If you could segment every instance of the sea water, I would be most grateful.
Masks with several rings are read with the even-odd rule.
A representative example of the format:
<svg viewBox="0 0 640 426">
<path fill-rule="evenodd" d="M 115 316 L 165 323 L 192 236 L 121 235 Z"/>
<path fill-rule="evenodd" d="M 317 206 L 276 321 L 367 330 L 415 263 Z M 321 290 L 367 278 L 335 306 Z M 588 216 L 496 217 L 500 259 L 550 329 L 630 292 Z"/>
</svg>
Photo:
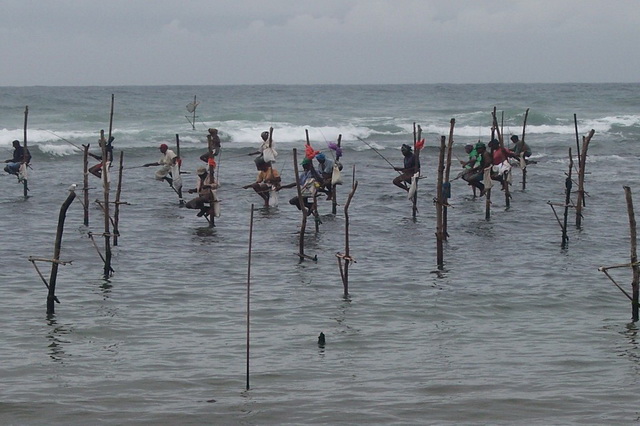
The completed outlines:
<svg viewBox="0 0 640 426">
<path fill-rule="evenodd" d="M 639 194 L 640 84 L 634 84 L 493 85 L 57 87 L 0 87 L 0 152 L 10 159 L 12 139 L 23 140 L 27 105 L 27 143 L 32 155 L 28 199 L 14 176 L 1 175 L 0 316 L 0 424 L 630 424 L 640 419 L 635 403 L 640 377 L 638 326 L 630 322 L 630 302 L 597 268 L 629 262 L 629 225 L 623 185 Z M 494 186 L 490 220 L 485 220 L 485 205 L 460 178 L 452 183 L 444 269 L 436 268 L 435 211 L 434 203 L 439 136 L 449 134 L 451 118 L 455 119 L 453 154 L 463 159 L 465 144 L 489 140 L 494 105 L 505 137 L 522 133 L 525 110 L 529 108 L 524 138 L 534 152 L 523 192 L 521 170 L 514 168 L 511 207 L 506 209 L 504 194 Z M 279 155 L 276 165 L 285 183 L 294 182 L 293 147 L 302 159 L 307 130 L 312 147 L 331 155 L 326 145 L 341 136 L 344 183 L 337 188 L 338 214 L 331 214 L 331 203 L 321 198 L 319 232 L 309 220 L 304 250 L 318 262 L 297 259 L 301 213 L 287 202 L 296 190 L 282 190 L 277 208 L 263 209 L 261 197 L 241 187 L 255 180 L 256 172 L 250 153 L 260 145 L 259 133 L 271 127 Z M 104 219 L 95 200 L 102 198 L 102 182 L 90 175 L 90 225 L 83 227 L 82 191 L 67 212 L 60 259 L 73 263 L 59 267 L 55 316 L 46 317 L 47 290 L 27 258 L 51 258 L 60 208 L 72 183 L 82 187 L 82 144 L 97 154 L 100 129 L 108 134 L 112 94 L 116 163 L 122 151 L 124 165 L 118 246 L 113 249 L 114 276 L 104 280 L 102 260 L 87 233 L 92 232 L 101 251 Z M 176 150 L 176 134 L 180 141 L 184 189 L 194 188 L 199 155 L 206 151 L 206 129 L 218 127 L 223 142 L 217 170 L 222 211 L 213 229 L 192 210 L 179 207 L 177 196 L 166 183 L 153 180 L 154 167 L 139 167 L 159 159 L 161 142 Z M 575 210 L 570 210 L 567 248 L 561 249 L 561 230 L 548 202 L 563 204 L 569 151 L 577 151 L 574 114 L 577 118 L 578 142 L 592 129 L 596 132 L 589 145 L 582 229 L 575 229 Z M 405 194 L 391 183 L 402 160 L 400 145 L 413 142 L 414 123 L 421 126 L 425 140 L 416 220 Z M 349 210 L 350 252 L 356 261 L 349 269 L 349 296 L 345 298 L 335 253 L 345 252 L 345 200 L 355 180 L 359 183 Z M 250 212 L 254 203 L 250 290 L 250 390 L 247 386 L 247 297 Z M 611 270 L 622 287 L 630 292 L 631 270 Z M 195 120 L 185 107 L 195 98 L 198 104 Z M 327 336 L 324 348 L 316 343 L 321 331 Z M 48 279 L 50 265 L 41 261 L 40 267 Z M 117 183 L 117 167 L 112 169 L 112 187 Z M 454 156 L 451 177 L 460 170 Z"/>
</svg>

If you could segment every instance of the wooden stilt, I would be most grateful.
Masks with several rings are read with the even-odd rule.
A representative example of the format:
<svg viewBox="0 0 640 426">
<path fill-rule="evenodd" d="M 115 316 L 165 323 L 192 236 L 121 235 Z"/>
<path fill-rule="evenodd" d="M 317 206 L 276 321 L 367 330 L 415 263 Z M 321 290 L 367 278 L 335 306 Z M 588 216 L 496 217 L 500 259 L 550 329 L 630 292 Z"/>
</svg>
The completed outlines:
<svg viewBox="0 0 640 426">
<path fill-rule="evenodd" d="M 418 178 L 420 174 L 419 150 L 417 146 L 417 143 L 420 139 L 422 131 L 421 127 L 418 125 L 416 130 L 416 124 L 414 121 L 413 125 L 414 145 L 413 143 L 415 160 L 416 170 L 415 168 L 414 173 L 418 172 Z M 418 207 L 417 209 L 418 185 L 418 181 L 416 181 L 416 189 L 412 198 L 412 217 L 415 221 L 417 215 Z"/>
<path fill-rule="evenodd" d="M 88 161 L 88 153 L 90 145 L 83 145 L 84 150 L 83 155 L 83 193 L 84 201 L 83 205 L 84 217 L 84 225 L 88 227 L 89 225 L 89 198 Z"/>
<path fill-rule="evenodd" d="M 104 213 L 104 228 L 105 250 L 105 256 L 104 271 L 103 275 L 105 279 L 109 278 L 112 274 L 111 261 L 112 254 L 111 249 L 111 239 L 110 230 L 111 226 L 110 219 L 109 192 L 110 188 L 109 179 L 109 174 L 107 168 L 107 156 L 106 141 L 104 135 L 104 130 L 101 130 L 100 135 L 100 144 L 102 148 L 102 173 L 103 185 L 104 203 L 103 207 Z"/>
<path fill-rule="evenodd" d="M 179 134 L 176 134 L 176 152 L 177 156 L 178 172 L 180 176 L 181 170 L 181 164 L 180 143 Z M 176 191 L 178 195 L 179 199 L 179 204 L 181 207 L 184 206 L 185 202 L 183 198 L 182 188 L 182 184 Z"/>
<path fill-rule="evenodd" d="M 337 195 L 336 191 L 337 189 L 337 185 L 333 184 L 335 185 L 332 185 L 332 214 L 336 216 L 337 210 Z M 341 140 L 342 136 L 340 133 L 337 139 L 337 144 L 338 148 L 341 148 Z"/>
<path fill-rule="evenodd" d="M 297 158 L 297 149 L 293 148 L 293 154 L 294 170 L 296 181 L 296 186 L 298 197 L 298 201 L 299 205 L 302 215 L 302 219 L 300 228 L 299 245 L 299 251 L 298 256 L 301 262 L 307 257 L 304 252 L 304 236 L 306 228 L 307 218 L 308 214 L 307 209 L 304 204 L 304 201 L 302 196 L 301 183 L 299 180 L 299 172 Z"/>
<path fill-rule="evenodd" d="M 571 148 L 569 148 L 569 168 L 565 182 L 565 204 L 563 220 L 562 231 L 562 243 L 561 248 L 567 248 L 569 239 L 567 234 L 568 220 L 568 215 L 569 209 L 571 202 L 572 178 L 573 161 Z"/>
<path fill-rule="evenodd" d="M 578 181 L 578 195 L 576 205 L 576 226 L 579 230 L 581 228 L 583 215 L 582 214 L 582 210 L 585 205 L 585 197 L 584 184 L 587 152 L 590 141 L 595 133 L 593 128 L 586 137 L 583 137 L 583 141 L 582 145 L 581 154 L 579 162 Z"/>
<path fill-rule="evenodd" d="M 251 272 L 252 244 L 254 213 L 254 204 L 251 204 L 250 218 L 249 235 L 248 260 L 247 275 L 247 299 L 246 328 L 246 390 L 249 390 L 250 386 L 250 294 Z"/>
<path fill-rule="evenodd" d="M 114 210 L 114 221 L 113 225 L 114 241 L 114 246 L 118 246 L 119 228 L 119 222 L 120 200 L 122 188 L 123 166 L 123 151 L 120 151 L 119 164 L 119 171 Z"/>
<path fill-rule="evenodd" d="M 343 293 L 345 297 L 349 295 L 349 266 L 351 263 L 355 263 L 355 259 L 352 258 L 350 254 L 349 233 L 349 216 L 348 211 L 349 207 L 358 185 L 358 181 L 354 181 L 351 191 L 348 196 L 347 200 L 344 207 L 345 223 L 345 254 L 337 253 L 336 255 L 343 285 L 344 293 Z M 355 174 L 355 164 L 354 167 L 354 176 Z"/>
<path fill-rule="evenodd" d="M 443 237 L 446 241 L 448 238 L 448 199 L 450 198 L 451 190 L 450 175 L 452 158 L 453 134 L 455 124 L 455 120 L 453 117 L 450 121 L 450 128 L 449 137 L 447 145 L 446 165 L 443 186 Z"/>
<path fill-rule="evenodd" d="M 443 246 L 444 237 L 443 222 L 443 209 L 444 205 L 443 192 L 444 166 L 446 136 L 441 136 L 441 140 L 438 165 L 436 196 L 437 230 L 436 229 L 437 252 L 437 265 L 438 269 L 443 269 L 444 265 Z"/>
<path fill-rule="evenodd" d="M 524 148 L 524 144 L 526 132 L 526 125 L 528 117 L 529 109 L 528 107 L 525 112 L 524 121 L 523 120 L 522 140 L 523 146 Z M 524 167 L 522 169 L 523 174 L 522 181 L 522 191 L 526 190 L 526 186 L 527 168 L 526 162 L 522 162 L 524 163 Z M 520 152 L 522 153 L 520 155 L 524 157 L 524 152 Z"/>
<path fill-rule="evenodd" d="M 23 195 L 26 199 L 28 196 L 28 190 L 27 165 L 26 161 L 28 149 L 27 127 L 28 119 L 28 114 L 29 110 L 28 106 L 25 106 L 24 119 L 24 135 L 23 133 L 24 140 L 23 144 L 24 148 L 24 152 L 22 161 L 22 165 L 24 165 L 24 172 L 22 180 L 23 188 Z M 17 173 L 20 174 L 20 172 Z"/>
<path fill-rule="evenodd" d="M 636 223 L 630 186 L 624 186 L 626 200 L 629 219 L 630 233 L 630 262 L 632 266 L 633 273 L 632 290 L 632 322 L 638 322 L 639 318 L 640 272 L 640 266 L 638 266 L 637 245 L 637 240 Z"/>
<path fill-rule="evenodd" d="M 52 265 L 48 288 L 47 307 L 47 315 L 53 315 L 55 312 L 55 303 L 57 299 L 55 295 L 56 284 L 60 253 L 61 251 L 62 238 L 64 229 L 64 224 L 66 217 L 66 212 L 76 196 L 75 191 L 70 191 L 69 195 L 62 205 L 59 214 L 58 223 L 54 248 L 53 260 Z"/>
</svg>

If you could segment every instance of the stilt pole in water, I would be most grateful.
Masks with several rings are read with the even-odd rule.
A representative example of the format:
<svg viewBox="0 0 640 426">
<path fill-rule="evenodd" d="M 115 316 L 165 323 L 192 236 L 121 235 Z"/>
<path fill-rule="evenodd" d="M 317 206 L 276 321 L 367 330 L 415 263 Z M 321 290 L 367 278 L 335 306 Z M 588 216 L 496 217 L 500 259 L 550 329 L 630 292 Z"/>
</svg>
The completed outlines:
<svg viewBox="0 0 640 426">
<path fill-rule="evenodd" d="M 445 148 L 446 138 L 445 136 L 441 136 L 441 141 L 438 165 L 437 182 L 436 197 L 437 229 L 436 233 L 437 245 L 437 267 L 442 270 L 444 265 L 443 252 L 443 243 L 444 239 L 443 222 L 443 206 L 444 208 L 443 191 L 444 165 Z"/>
<path fill-rule="evenodd" d="M 104 228 L 105 250 L 105 256 L 104 271 L 103 275 L 105 279 L 110 277 L 112 272 L 111 263 L 111 259 L 112 255 L 111 250 L 111 237 L 110 230 L 111 226 L 110 221 L 109 189 L 109 180 L 108 178 L 109 174 L 107 168 L 107 156 L 106 141 L 104 135 L 104 130 L 101 130 L 100 137 L 100 144 L 102 148 L 102 173 L 103 185 L 104 203 L 103 207 L 104 215 Z"/>
<path fill-rule="evenodd" d="M 23 186 L 23 195 L 25 198 L 28 197 L 28 191 L 27 166 L 25 159 L 26 159 L 28 147 L 27 149 L 28 144 L 27 139 L 27 133 L 28 111 L 28 106 L 25 106 L 24 131 L 24 151 L 22 163 L 24 166 L 24 175 L 22 180 Z"/>
<path fill-rule="evenodd" d="M 51 315 L 55 314 L 55 303 L 57 299 L 55 295 L 56 282 L 63 234 L 64 228 L 64 224 L 66 216 L 66 212 L 76 196 L 75 192 L 71 191 L 69 195 L 62 205 L 59 215 L 54 251 L 51 273 L 48 286 L 49 290 L 47 300 L 47 315 Z"/>
<path fill-rule="evenodd" d="M 250 293 L 251 271 L 252 242 L 254 214 L 254 204 L 251 204 L 250 218 L 249 237 L 248 259 L 247 278 L 247 303 L 246 326 L 246 390 L 249 390 L 250 386 Z"/>
<path fill-rule="evenodd" d="M 529 109 L 528 107 L 525 112 L 524 120 L 523 123 L 522 138 L 523 148 L 524 146 L 525 137 L 526 131 L 526 125 L 528 117 Z M 523 175 L 522 186 L 522 191 L 526 190 L 526 183 L 527 169 L 526 162 L 523 161 L 524 165 L 522 168 Z M 520 154 L 524 157 L 524 152 Z"/>
<path fill-rule="evenodd" d="M 567 176 L 565 180 L 565 204 L 563 221 L 562 232 L 562 243 L 561 248 L 565 249 L 568 245 L 568 237 L 567 233 L 568 221 L 568 215 L 569 209 L 571 202 L 572 178 L 573 161 L 571 148 L 569 148 L 569 170 Z"/>
<path fill-rule="evenodd" d="M 453 117 L 450 121 L 450 128 L 449 137 L 447 145 L 447 150 L 445 174 L 443 185 L 443 237 L 446 241 L 448 237 L 448 200 L 450 197 L 451 192 L 450 175 L 452 158 L 453 134 L 455 124 L 455 120 Z"/>
<path fill-rule="evenodd" d="M 332 187 L 332 214 L 335 215 L 337 214 L 337 199 L 336 195 L 337 185 L 333 184 Z M 337 139 L 337 144 L 338 148 L 341 148 L 341 140 L 342 136 L 340 133 Z"/>
<path fill-rule="evenodd" d="M 414 170 L 414 175 L 417 171 L 419 177 L 420 166 L 419 165 L 419 154 L 420 150 L 418 148 L 417 143 L 421 136 L 422 130 L 418 124 L 416 131 L 416 124 L 414 121 L 413 125 L 414 145 L 413 143 L 414 151 L 414 157 L 415 155 L 414 163 L 416 167 Z M 412 201 L 412 217 L 415 221 L 416 218 L 418 209 L 417 210 L 418 182 L 420 181 L 416 181 L 416 189 L 413 196 Z"/>
<path fill-rule="evenodd" d="M 84 225 L 88 227 L 89 225 L 89 196 L 88 159 L 89 144 L 83 146 L 84 149 L 83 154 L 83 195 L 84 201 L 83 205 L 84 215 Z"/>
<path fill-rule="evenodd" d="M 576 226 L 578 229 L 581 228 L 582 217 L 582 209 L 585 205 L 585 197 L 584 184 L 587 152 L 590 141 L 595 133 L 593 128 L 586 137 L 583 137 L 583 141 L 579 163 L 578 180 L 578 195 L 576 205 Z"/>
<path fill-rule="evenodd" d="M 119 221 L 120 201 L 122 188 L 123 168 L 123 151 L 120 151 L 119 164 L 118 184 L 117 185 L 116 196 L 114 208 L 114 225 L 113 229 L 114 237 L 114 246 L 118 246 L 119 228 Z"/>
<path fill-rule="evenodd" d="M 630 262 L 633 270 L 632 293 L 632 321 L 636 323 L 639 319 L 639 298 L 640 266 L 638 265 L 637 248 L 637 242 L 636 223 L 630 187 L 626 186 L 624 188 L 626 198 L 630 229 Z"/>
<path fill-rule="evenodd" d="M 349 218 L 348 209 L 357 188 L 359 182 L 354 181 L 351 191 L 344 206 L 345 224 L 345 254 L 337 253 L 336 255 L 343 285 L 344 292 L 344 296 L 349 296 L 349 278 L 348 272 L 350 263 L 355 263 L 355 259 L 352 258 L 350 254 L 349 231 Z M 353 167 L 355 176 L 355 164 Z"/>
<path fill-rule="evenodd" d="M 178 168 L 178 172 L 180 175 L 181 164 L 180 143 L 179 134 L 176 134 L 176 144 Z M 186 203 L 185 202 L 183 198 L 182 190 L 182 186 L 180 186 L 177 190 L 177 191 L 179 198 L 179 205 L 182 206 Z"/>
<path fill-rule="evenodd" d="M 298 197 L 298 201 L 300 209 L 301 209 L 302 217 L 299 240 L 299 251 L 298 256 L 301 261 L 305 259 L 304 248 L 304 236 L 306 228 L 307 218 L 307 210 L 304 204 L 302 195 L 301 184 L 299 180 L 299 172 L 297 158 L 297 149 L 294 147 L 293 152 L 294 171 L 296 182 L 296 186 Z"/>
</svg>

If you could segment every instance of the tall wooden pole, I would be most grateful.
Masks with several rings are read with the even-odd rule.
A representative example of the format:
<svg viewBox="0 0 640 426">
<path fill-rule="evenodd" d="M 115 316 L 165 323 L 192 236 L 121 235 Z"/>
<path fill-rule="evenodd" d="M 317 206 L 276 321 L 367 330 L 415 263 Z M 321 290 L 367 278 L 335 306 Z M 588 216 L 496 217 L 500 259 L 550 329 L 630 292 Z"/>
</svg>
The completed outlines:
<svg viewBox="0 0 640 426">
<path fill-rule="evenodd" d="M 194 105 L 192 120 L 192 130 L 195 130 L 195 126 L 196 112 L 197 104 L 196 100 L 197 98 L 195 94 L 194 97 L 193 105 Z"/>
<path fill-rule="evenodd" d="M 586 137 L 587 138 L 583 137 L 583 141 L 579 163 L 580 167 L 578 173 L 578 194 L 576 206 L 576 227 L 581 229 L 582 215 L 582 209 L 585 204 L 585 200 L 584 181 L 585 177 L 586 161 L 588 146 L 592 137 L 596 133 L 593 128 Z"/>
<path fill-rule="evenodd" d="M 562 243 L 561 248 L 566 248 L 568 244 L 567 225 L 568 227 L 568 215 L 569 209 L 571 202 L 572 178 L 573 161 L 571 148 L 569 148 L 569 170 L 567 176 L 565 180 L 565 204 L 563 221 L 562 232 Z"/>
<path fill-rule="evenodd" d="M 332 184 L 332 214 L 336 215 L 337 211 L 337 198 L 336 194 L 337 186 Z M 337 140 L 337 145 L 340 150 L 341 147 L 341 140 L 342 136 L 340 133 Z"/>
<path fill-rule="evenodd" d="M 300 260 L 304 260 L 305 256 L 304 251 L 304 236 L 306 228 L 307 218 L 307 210 L 304 204 L 301 187 L 301 183 L 299 179 L 299 172 L 297 158 L 297 150 L 295 147 L 293 150 L 293 154 L 294 170 L 296 182 L 296 186 L 298 197 L 298 201 L 302 214 L 302 220 L 300 229 L 299 248 L 299 255 Z"/>
<path fill-rule="evenodd" d="M 437 228 L 436 234 L 437 246 L 437 267 L 442 270 L 444 265 L 443 250 L 444 233 L 443 226 L 443 204 L 444 206 L 443 191 L 444 161 L 446 137 L 441 135 L 441 141 L 438 165 L 436 197 Z"/>
<path fill-rule="evenodd" d="M 526 125 L 528 117 L 529 109 L 528 107 L 525 112 L 525 114 L 523 123 L 522 138 L 522 142 L 524 148 L 526 129 Z M 522 169 L 523 174 L 522 187 L 523 192 L 526 188 L 526 183 L 527 171 L 526 162 L 523 161 L 524 165 Z M 524 152 L 521 152 L 521 155 L 524 156 Z"/>
<path fill-rule="evenodd" d="M 26 162 L 28 146 L 27 137 L 27 133 L 28 111 L 29 111 L 28 106 L 25 106 L 24 119 L 24 142 L 23 144 L 24 148 L 24 152 L 21 166 L 25 165 L 24 166 L 23 181 L 23 196 L 26 198 L 28 195 L 28 187 L 27 170 L 27 166 Z"/>
<path fill-rule="evenodd" d="M 181 164 L 180 143 L 179 134 L 176 134 L 176 146 L 177 154 L 178 174 L 180 175 L 181 168 Z M 182 206 L 186 203 L 185 202 L 183 198 L 182 190 L 182 186 L 181 184 L 177 190 L 179 198 L 179 205 Z M 181 175 L 177 177 L 180 178 L 181 180 Z M 174 181 L 175 179 L 176 177 L 174 177 Z"/>
<path fill-rule="evenodd" d="M 630 187 L 624 186 L 628 212 L 631 238 L 630 241 L 631 248 L 630 255 L 630 259 L 633 272 L 632 291 L 632 321 L 635 322 L 639 320 L 639 297 L 640 293 L 639 289 L 640 275 L 640 268 L 638 264 L 637 249 L 637 242 L 636 223 Z"/>
<path fill-rule="evenodd" d="M 84 213 L 84 225 L 88 227 L 89 225 L 89 196 L 88 159 L 89 144 L 83 146 L 84 150 L 83 155 L 83 191 L 84 203 L 83 207 Z"/>
<path fill-rule="evenodd" d="M 414 174 L 418 171 L 418 177 L 420 169 L 419 163 L 419 153 L 420 151 L 417 146 L 417 142 L 419 139 L 422 131 L 420 126 L 418 124 L 416 131 L 416 124 L 414 121 L 413 125 L 414 145 L 414 165 L 415 163 Z M 418 184 L 418 181 L 416 181 L 416 190 L 414 193 L 412 200 L 412 217 L 415 221 L 417 214 L 417 198 L 418 192 L 417 188 Z"/>
<path fill-rule="evenodd" d="M 104 130 L 101 130 L 100 135 L 100 144 L 102 148 L 102 173 L 103 185 L 104 203 L 103 207 L 104 213 L 104 227 L 105 249 L 104 278 L 110 278 L 112 269 L 111 266 L 111 259 L 112 255 L 111 251 L 110 216 L 109 193 L 109 183 L 107 165 L 107 155 L 106 142 L 104 134 Z"/>
<path fill-rule="evenodd" d="M 354 261 L 350 255 L 349 225 L 349 217 L 348 210 L 352 199 L 358 186 L 358 182 L 354 181 L 346 202 L 344 207 L 345 223 L 345 251 L 344 256 L 336 255 L 338 258 L 338 263 L 340 270 L 343 284 L 344 296 L 349 296 L 349 265 Z M 342 262 L 344 259 L 344 269 L 342 266 Z M 355 175 L 355 164 L 353 167 Z"/>
<path fill-rule="evenodd" d="M 49 288 L 47 300 L 47 315 L 51 315 L 55 314 L 55 303 L 56 299 L 55 292 L 58 268 L 65 220 L 67 211 L 71 203 L 72 203 L 76 196 L 75 191 L 70 191 L 69 195 L 62 205 L 59 214 L 57 230 L 50 278 L 48 288 Z"/>
<path fill-rule="evenodd" d="M 443 187 L 443 237 L 446 241 L 448 237 L 448 210 L 447 206 L 449 197 L 451 193 L 450 174 L 452 158 L 453 134 L 455 124 L 455 120 L 453 117 L 450 121 L 450 129 L 448 142 L 447 147 L 446 165 L 445 172 Z"/>
<path fill-rule="evenodd" d="M 250 218 L 249 239 L 248 257 L 247 278 L 247 298 L 246 302 L 247 306 L 246 321 L 246 390 L 249 390 L 250 386 L 250 315 L 250 294 L 251 272 L 252 241 L 254 214 L 254 204 L 251 204 Z"/>
<path fill-rule="evenodd" d="M 122 186 L 123 170 L 123 151 L 120 151 L 119 164 L 118 184 L 117 185 L 116 196 L 114 210 L 114 224 L 113 228 L 114 234 L 114 246 L 118 246 L 119 230 L 119 220 L 120 202 Z"/>
</svg>

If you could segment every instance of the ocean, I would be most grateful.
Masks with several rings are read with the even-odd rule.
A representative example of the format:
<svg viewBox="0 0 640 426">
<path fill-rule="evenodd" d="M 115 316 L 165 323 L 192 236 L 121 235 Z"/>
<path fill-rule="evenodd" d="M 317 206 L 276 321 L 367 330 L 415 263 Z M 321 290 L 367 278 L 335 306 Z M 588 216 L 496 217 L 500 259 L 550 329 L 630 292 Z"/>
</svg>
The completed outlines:
<svg viewBox="0 0 640 426">
<path fill-rule="evenodd" d="M 28 199 L 14 176 L 0 174 L 1 233 L 0 258 L 0 334 L 0 423 L 4 425 L 164 424 L 385 424 L 632 424 L 640 420 L 635 404 L 640 378 L 640 340 L 628 300 L 597 268 L 630 261 L 629 224 L 623 186 L 630 186 L 639 207 L 640 84 L 524 84 L 440 85 L 70 87 L 0 87 L 0 152 L 11 159 L 11 141 L 22 138 L 27 105 L 27 143 L 33 157 Z M 437 269 L 435 193 L 439 141 L 455 118 L 453 153 L 462 159 L 464 144 L 489 140 L 494 105 L 505 136 L 521 133 L 527 107 L 526 141 L 533 150 L 525 191 L 521 189 L 522 171 L 514 169 L 510 208 L 497 187 L 493 190 L 491 218 L 485 219 L 485 198 L 475 199 L 463 180 L 452 181 L 444 269 Z M 319 232 L 309 220 L 304 251 L 318 260 L 298 261 L 299 210 L 288 204 L 296 189 L 281 190 L 278 208 L 264 209 L 260 197 L 241 186 L 252 183 L 257 173 L 250 153 L 260 146 L 260 133 L 271 126 L 278 155 L 276 165 L 285 183 L 294 182 L 293 147 L 303 156 L 306 130 L 314 148 L 329 154 L 328 145 L 342 135 L 344 183 L 337 188 L 338 210 L 333 216 L 330 202 L 321 199 Z M 124 155 L 119 245 L 113 248 L 113 277 L 104 279 L 102 262 L 87 233 L 92 231 L 101 250 L 104 218 L 95 200 L 102 197 L 102 182 L 90 175 L 90 225 L 84 227 L 81 191 L 67 212 L 60 259 L 73 262 L 59 267 L 55 316 L 46 316 L 47 290 L 27 258 L 52 258 L 59 211 L 71 184 L 83 185 L 82 143 L 96 153 L 101 129 L 108 133 L 112 94 L 114 98 L 113 131 L 115 156 Z M 213 229 L 192 210 L 181 208 L 169 185 L 154 180 L 155 167 L 140 167 L 159 159 L 161 142 L 175 150 L 176 134 L 180 139 L 184 188 L 192 188 L 209 127 L 219 128 L 223 146 L 217 163 L 222 213 Z M 570 211 L 567 248 L 561 248 L 561 230 L 548 202 L 563 203 L 569 148 L 576 155 L 575 113 L 580 139 L 595 129 L 588 151 L 582 229 L 575 227 L 575 210 Z M 425 140 L 416 219 L 406 195 L 391 183 L 396 174 L 386 161 L 401 167 L 400 145 L 413 142 L 413 123 L 421 126 Z M 345 250 L 345 200 L 355 178 L 358 186 L 349 209 L 350 252 L 356 261 L 349 269 L 349 296 L 345 298 L 335 254 Z M 254 203 L 250 298 L 250 388 L 246 391 L 246 324 L 250 211 Z M 615 269 L 610 273 L 630 292 L 631 269 Z M 199 103 L 193 125 L 186 107 L 195 97 Z M 48 279 L 50 265 L 41 261 L 39 266 Z M 320 332 L 327 336 L 324 348 L 317 345 Z M 460 170 L 454 156 L 451 177 Z"/>
</svg>

